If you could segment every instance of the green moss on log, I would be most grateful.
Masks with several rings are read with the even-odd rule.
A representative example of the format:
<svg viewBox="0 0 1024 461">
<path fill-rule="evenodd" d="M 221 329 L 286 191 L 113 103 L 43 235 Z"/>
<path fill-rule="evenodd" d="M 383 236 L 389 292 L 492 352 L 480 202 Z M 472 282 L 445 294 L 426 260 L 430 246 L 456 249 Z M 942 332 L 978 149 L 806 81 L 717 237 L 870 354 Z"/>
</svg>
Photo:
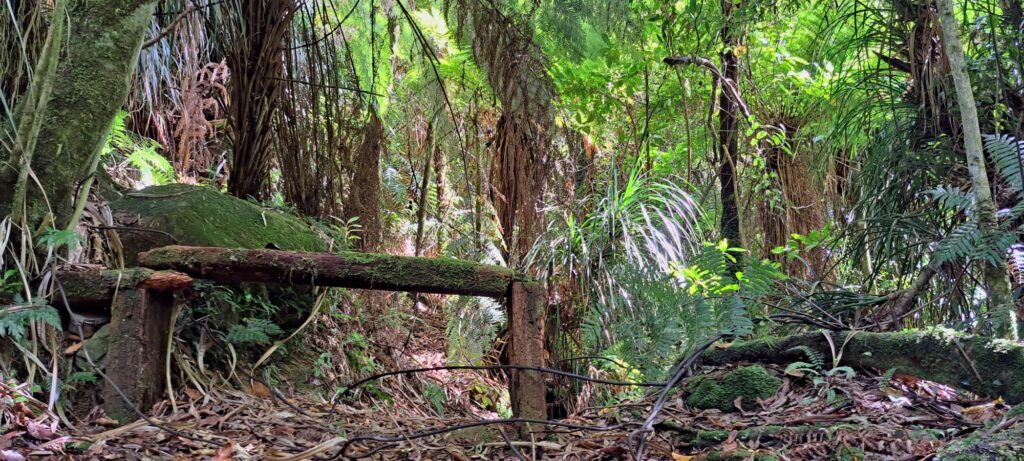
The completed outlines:
<svg viewBox="0 0 1024 461">
<path fill-rule="evenodd" d="M 690 380 L 688 387 L 689 395 L 687 402 L 692 407 L 703 409 L 716 408 L 723 411 L 736 411 L 735 402 L 739 397 L 745 410 L 755 408 L 758 399 L 765 399 L 775 394 L 781 386 L 783 381 L 759 365 L 739 368 L 728 373 L 719 380 L 705 375 L 698 376 Z"/>
<path fill-rule="evenodd" d="M 987 461 L 991 460 L 1008 461 L 1024 461 L 1024 424 L 1018 424 L 1009 428 L 987 435 L 985 430 L 980 430 L 968 437 L 954 441 L 937 452 L 936 459 L 940 461 Z"/>
<path fill-rule="evenodd" d="M 55 295 L 51 302 L 58 305 L 66 298 L 70 307 L 75 308 L 107 308 L 116 290 L 133 290 L 138 284 L 152 275 L 154 271 L 142 268 L 133 268 L 125 270 L 105 270 L 94 272 L 89 271 L 75 272 L 60 272 L 58 278 L 62 292 Z"/>
<path fill-rule="evenodd" d="M 338 254 L 304 253 L 276 250 L 252 250 L 200 247 L 168 246 L 149 251 L 140 256 L 141 265 L 151 268 L 173 268 L 191 275 L 224 283 L 250 282 L 334 286 L 339 287 L 501 297 L 506 294 L 516 274 L 510 269 L 455 259 L 411 257 L 352 252 L 343 252 Z"/>
<path fill-rule="evenodd" d="M 958 333 L 947 329 L 936 328 L 892 333 L 858 333 L 846 343 L 841 364 L 854 367 L 871 367 L 884 370 L 896 368 L 898 372 L 916 376 L 992 397 L 1001 396 L 1011 404 L 1024 402 L 1024 347 L 1008 341 Z M 831 350 L 823 333 L 813 332 L 788 337 L 761 339 L 737 344 L 725 349 L 713 349 L 706 352 L 702 360 L 707 364 L 729 364 L 743 361 L 786 364 L 794 361 L 807 359 L 795 347 L 804 346 L 815 350 L 824 357 L 831 358 Z M 848 332 L 831 332 L 832 340 L 837 346 L 845 342 Z"/>
<path fill-rule="evenodd" d="M 158 247 L 174 244 L 236 248 L 275 248 L 300 251 L 326 251 L 328 246 L 311 224 L 297 217 L 261 207 L 253 203 L 220 193 L 210 188 L 180 184 L 151 187 L 128 195 L 109 204 L 120 225 L 139 230 L 122 230 L 120 234 L 126 248 L 125 255 L 129 263 L 134 262 L 136 253 Z"/>
</svg>

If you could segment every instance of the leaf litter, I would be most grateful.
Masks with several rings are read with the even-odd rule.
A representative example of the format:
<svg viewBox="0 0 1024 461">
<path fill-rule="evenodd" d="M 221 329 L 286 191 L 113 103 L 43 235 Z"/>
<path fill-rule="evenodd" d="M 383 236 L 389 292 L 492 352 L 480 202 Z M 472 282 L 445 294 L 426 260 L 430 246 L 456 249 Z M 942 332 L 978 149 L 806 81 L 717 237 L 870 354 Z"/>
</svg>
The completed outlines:
<svg viewBox="0 0 1024 461">
<path fill-rule="evenodd" d="M 639 427 L 650 411 L 654 396 L 617 405 L 588 407 L 561 421 L 561 426 L 530 425 L 527 432 L 512 424 L 488 424 L 422 437 L 418 435 L 493 419 L 478 411 L 452 412 L 439 419 L 429 409 L 431 404 L 398 392 L 392 400 L 366 399 L 335 404 L 303 395 L 276 399 L 260 393 L 214 388 L 204 393 L 189 389 L 179 392 L 176 413 L 167 400 L 156 405 L 149 414 L 160 425 L 191 437 L 178 437 L 143 420 L 110 429 L 110 420 L 97 414 L 84 423 L 60 430 L 60 418 L 23 388 L 6 382 L 0 385 L 0 461 L 31 459 L 169 460 L 201 459 L 291 461 L 360 458 L 391 460 L 506 460 L 529 459 L 558 460 L 633 460 Z M 755 404 L 737 401 L 737 412 L 689 408 L 685 390 L 677 392 L 661 412 L 647 441 L 644 459 L 677 461 L 713 459 L 813 459 L 894 460 L 929 459 L 943 446 L 988 425 L 1009 427 L 1005 417 L 1008 407 L 999 400 L 981 400 L 942 385 L 899 374 L 890 379 L 863 370 L 851 377 L 838 375 L 816 379 L 788 376 L 781 367 L 766 367 L 784 381 L 778 393 Z M 701 374 L 721 374 L 733 367 L 701 369 Z"/>
</svg>

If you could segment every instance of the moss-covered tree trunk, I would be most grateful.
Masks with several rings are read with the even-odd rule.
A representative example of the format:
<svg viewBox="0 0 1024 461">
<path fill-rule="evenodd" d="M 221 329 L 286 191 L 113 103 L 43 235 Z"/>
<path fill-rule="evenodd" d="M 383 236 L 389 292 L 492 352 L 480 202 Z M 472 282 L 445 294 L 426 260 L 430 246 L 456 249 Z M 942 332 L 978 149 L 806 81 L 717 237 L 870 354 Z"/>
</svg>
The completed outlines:
<svg viewBox="0 0 1024 461">
<path fill-rule="evenodd" d="M 48 214 L 47 202 L 54 215 L 54 227 L 66 226 L 74 211 L 74 196 L 86 178 L 92 174 L 103 143 L 114 117 L 126 99 L 130 85 L 130 79 L 155 8 L 157 0 L 79 0 L 68 3 L 66 20 L 69 27 L 53 83 L 53 89 L 44 114 L 41 129 L 37 137 L 31 163 L 32 170 L 42 186 L 42 190 L 31 180 L 27 188 L 26 215 L 28 224 L 34 228 L 43 223 Z M 7 154 L 1 163 L 6 166 L 0 174 L 0 191 L 13 191 L 18 175 L 18 161 Z M 0 196 L 0 216 L 10 215 L 12 194 L 3 192 Z"/>
</svg>

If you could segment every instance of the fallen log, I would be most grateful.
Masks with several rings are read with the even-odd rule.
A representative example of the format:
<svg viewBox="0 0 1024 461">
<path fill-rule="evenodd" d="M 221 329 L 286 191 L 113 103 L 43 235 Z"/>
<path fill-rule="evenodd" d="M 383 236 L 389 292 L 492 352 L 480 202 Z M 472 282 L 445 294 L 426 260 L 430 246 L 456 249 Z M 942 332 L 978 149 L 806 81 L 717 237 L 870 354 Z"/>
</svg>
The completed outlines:
<svg viewBox="0 0 1024 461">
<path fill-rule="evenodd" d="M 223 283 L 253 282 L 258 283 L 329 286 L 366 289 L 498 297 L 507 295 L 512 282 L 516 280 L 515 272 L 507 268 L 447 258 L 410 257 L 353 252 L 343 252 L 339 254 L 309 253 L 278 250 L 254 250 L 205 247 L 167 246 L 139 254 L 140 265 L 152 269 L 181 271 L 190 275 Z"/>
<path fill-rule="evenodd" d="M 869 367 L 881 370 L 895 369 L 900 373 L 912 375 L 989 397 L 1002 397 L 1011 404 L 1024 402 L 1024 346 L 1007 340 L 968 335 L 940 328 L 926 330 L 889 333 L 845 332 L 813 332 L 778 338 L 768 338 L 736 343 L 726 348 L 712 348 L 705 352 L 701 362 L 708 365 L 721 365 L 740 362 L 755 362 L 784 364 L 809 360 L 802 348 L 809 348 L 821 356 L 828 365 L 834 356 L 839 358 L 839 364 L 859 368 Z"/>
</svg>

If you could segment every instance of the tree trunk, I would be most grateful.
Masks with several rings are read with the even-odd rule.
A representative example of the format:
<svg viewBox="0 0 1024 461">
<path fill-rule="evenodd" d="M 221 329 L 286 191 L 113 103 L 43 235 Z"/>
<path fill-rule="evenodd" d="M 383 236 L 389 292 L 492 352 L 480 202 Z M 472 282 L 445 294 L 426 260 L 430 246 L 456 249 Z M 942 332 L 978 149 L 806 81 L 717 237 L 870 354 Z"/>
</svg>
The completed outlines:
<svg viewBox="0 0 1024 461">
<path fill-rule="evenodd" d="M 959 24 L 954 15 L 952 0 L 936 0 L 940 20 L 945 51 L 956 90 L 958 105 L 960 109 L 966 155 L 971 181 L 971 188 L 976 200 L 976 217 L 979 227 L 984 234 L 990 235 L 997 231 L 998 224 L 996 214 L 997 208 L 993 199 L 983 152 L 983 147 L 976 105 L 969 75 L 966 69 L 965 56 L 958 32 Z M 983 272 L 991 309 L 995 312 L 1011 307 L 1010 289 L 1004 264 L 985 264 Z M 1020 319 L 1022 312 L 1017 312 L 1014 321 L 1002 323 L 1001 334 L 1016 338 L 1018 335 L 1016 322 Z"/>
<path fill-rule="evenodd" d="M 348 218 L 358 217 L 358 223 L 362 230 L 358 244 L 361 250 L 371 252 L 378 250 L 382 238 L 381 209 L 381 180 L 380 163 L 385 141 L 384 127 L 376 112 L 372 110 L 364 131 L 364 138 L 356 153 L 355 170 L 344 210 Z"/>
<path fill-rule="evenodd" d="M 533 39 L 519 17 L 504 14 L 495 4 L 473 0 L 460 0 L 451 4 L 458 25 L 455 30 L 464 39 L 471 42 L 474 59 L 485 73 L 490 87 L 501 103 L 501 112 L 493 142 L 493 158 L 490 174 L 491 195 L 504 245 L 503 255 L 510 267 L 520 266 L 544 227 L 543 202 L 551 160 L 552 146 L 550 127 L 555 126 L 551 103 L 555 93 L 545 71 L 544 58 L 533 43 Z"/>
<path fill-rule="evenodd" d="M 433 163 L 433 157 L 439 154 L 440 147 L 434 143 L 432 132 L 432 124 L 428 122 L 425 140 L 424 160 L 424 164 L 417 203 L 416 228 L 416 233 L 414 245 L 414 252 L 415 256 L 422 256 L 424 248 L 424 240 L 428 201 L 431 170 Z"/>
<path fill-rule="evenodd" d="M 727 81 L 722 83 L 719 104 L 718 156 L 719 166 L 720 194 L 722 205 L 720 228 L 721 237 L 727 240 L 732 247 L 742 247 L 736 180 L 736 167 L 738 160 L 739 103 L 725 87 L 730 82 L 735 85 L 738 93 L 739 73 L 739 60 L 735 50 L 741 43 L 741 36 L 736 33 L 732 24 L 732 12 L 740 6 L 732 4 L 732 0 L 722 0 L 721 7 L 725 21 L 721 31 L 725 41 L 725 51 L 721 53 L 723 77 Z M 739 258 L 733 266 L 731 272 L 739 271 Z"/>
<path fill-rule="evenodd" d="M 130 87 L 130 78 L 138 59 L 138 55 L 156 5 L 156 0 L 95 0 L 69 2 L 66 21 L 69 26 L 65 50 L 58 63 L 52 91 L 44 113 L 36 114 L 43 118 L 31 160 L 32 171 L 42 185 L 42 191 L 31 181 L 27 189 L 25 218 L 33 230 L 44 222 L 51 208 L 53 212 L 53 227 L 64 228 L 71 219 L 74 209 L 74 195 L 79 186 L 91 175 L 114 117 L 126 98 Z M 20 161 L 9 156 L 2 162 L 10 165 L 0 175 L 0 190 L 13 192 L 18 174 L 14 167 Z M 11 213 L 13 193 L 0 194 L 0 217 Z"/>
</svg>

